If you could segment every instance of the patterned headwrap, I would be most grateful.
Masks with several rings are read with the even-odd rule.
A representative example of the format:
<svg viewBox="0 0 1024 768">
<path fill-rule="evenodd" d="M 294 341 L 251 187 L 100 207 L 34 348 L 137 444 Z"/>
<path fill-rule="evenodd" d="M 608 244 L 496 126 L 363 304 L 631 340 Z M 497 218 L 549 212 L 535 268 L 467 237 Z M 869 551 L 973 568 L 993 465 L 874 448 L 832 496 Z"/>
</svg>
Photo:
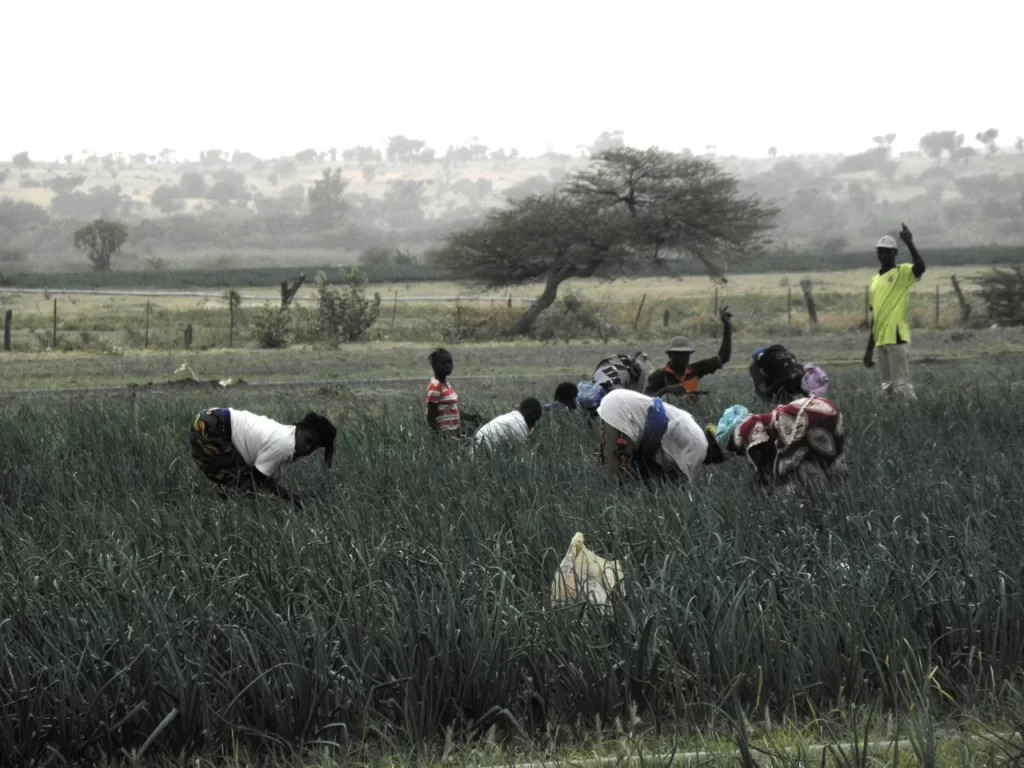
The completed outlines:
<svg viewBox="0 0 1024 768">
<path fill-rule="evenodd" d="M 742 405 L 736 404 L 725 410 L 718 423 L 715 436 L 716 440 L 720 447 L 725 450 L 734 432 L 738 427 L 750 414 L 749 410 Z"/>
</svg>

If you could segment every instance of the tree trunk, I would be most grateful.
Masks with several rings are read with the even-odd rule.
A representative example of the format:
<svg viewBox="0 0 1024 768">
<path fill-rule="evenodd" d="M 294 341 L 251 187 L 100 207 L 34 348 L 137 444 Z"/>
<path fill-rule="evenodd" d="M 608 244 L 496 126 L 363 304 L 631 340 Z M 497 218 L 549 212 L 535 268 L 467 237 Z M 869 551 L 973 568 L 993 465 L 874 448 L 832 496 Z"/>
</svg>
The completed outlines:
<svg viewBox="0 0 1024 768">
<path fill-rule="evenodd" d="M 817 325 L 818 321 L 816 303 L 812 291 L 812 283 L 810 279 L 803 279 L 800 284 L 803 291 L 811 325 Z"/>
<path fill-rule="evenodd" d="M 100 272 L 110 271 L 110 267 L 111 255 L 97 250 L 89 253 L 88 256 L 93 266 L 94 271 L 102 271 Z"/>
<path fill-rule="evenodd" d="M 952 284 L 959 303 L 961 323 L 967 325 L 971 314 L 972 308 L 967 301 L 955 274 L 951 276 Z"/>
<path fill-rule="evenodd" d="M 523 314 L 512 327 L 511 331 L 512 335 L 524 335 L 528 333 L 537 318 L 542 312 L 553 304 L 557 297 L 557 290 L 561 283 L 573 274 L 573 268 L 560 268 L 550 272 L 547 278 L 544 290 L 538 298 Z"/>
<path fill-rule="evenodd" d="M 295 279 L 291 281 L 285 279 L 281 283 L 281 307 L 285 308 L 291 303 L 295 295 L 306 279 L 305 273 L 302 273 Z"/>
</svg>

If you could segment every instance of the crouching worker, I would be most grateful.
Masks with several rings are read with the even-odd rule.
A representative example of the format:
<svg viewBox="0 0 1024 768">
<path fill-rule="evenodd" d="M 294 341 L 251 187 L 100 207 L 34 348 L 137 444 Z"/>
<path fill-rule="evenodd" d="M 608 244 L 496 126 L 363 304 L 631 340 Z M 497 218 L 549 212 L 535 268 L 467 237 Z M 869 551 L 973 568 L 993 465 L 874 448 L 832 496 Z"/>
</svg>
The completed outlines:
<svg viewBox="0 0 1024 768">
<path fill-rule="evenodd" d="M 331 468 L 337 428 L 325 417 L 312 412 L 308 413 L 296 424 L 283 424 L 258 414 L 230 408 L 210 408 L 199 413 L 192 424 L 189 436 L 192 459 L 205 476 L 216 484 L 245 492 L 272 494 L 301 505 L 280 483 L 284 467 L 295 459 L 307 456 L 323 447 L 326 467 Z"/>
<path fill-rule="evenodd" d="M 801 364 L 794 354 L 782 345 L 776 344 L 760 348 L 754 351 L 749 371 L 755 391 L 761 400 L 768 403 L 786 403 L 809 395 L 822 396 L 827 394 L 829 382 L 828 374 L 819 366 L 811 363 Z"/>
<path fill-rule="evenodd" d="M 557 385 L 554 395 L 554 401 L 543 405 L 543 411 L 576 410 L 578 404 L 577 400 L 579 392 L 577 385 L 571 382 L 567 381 Z"/>
<path fill-rule="evenodd" d="M 722 462 L 725 457 L 715 438 L 712 428 L 702 429 L 690 413 L 680 408 L 664 403 L 660 399 L 627 390 L 613 390 L 604 397 L 598 409 L 600 420 L 600 461 L 605 470 L 621 483 L 636 478 L 644 479 L 681 477 L 692 482 L 704 464 Z"/>
<path fill-rule="evenodd" d="M 719 315 L 723 326 L 723 338 L 718 353 L 713 357 L 691 362 L 690 358 L 695 349 L 685 337 L 679 336 L 674 338 L 666 351 L 670 362 L 662 369 L 654 372 L 648 377 L 646 386 L 643 391 L 646 395 L 655 396 L 677 395 L 690 398 L 700 394 L 699 385 L 700 379 L 712 375 L 728 363 L 731 357 L 732 316 L 727 307 L 723 307 Z"/>
<path fill-rule="evenodd" d="M 645 376 L 647 356 L 644 352 L 638 351 L 632 355 L 621 353 L 614 355 L 599 362 L 589 381 L 579 383 L 577 391 L 577 403 L 591 418 L 596 418 L 597 409 L 603 397 L 610 392 L 619 389 L 625 389 L 638 392 L 642 389 Z"/>
<path fill-rule="evenodd" d="M 494 449 L 507 445 L 526 442 L 530 434 L 543 415 L 543 408 L 536 398 L 531 397 L 523 400 L 517 409 L 492 419 L 477 430 L 473 437 L 473 449 L 484 447 Z"/>
<path fill-rule="evenodd" d="M 841 478 L 846 472 L 843 418 L 837 406 L 828 399 L 812 396 L 776 406 L 770 413 L 751 414 L 743 405 L 734 405 L 724 412 L 718 424 L 716 437 L 721 448 L 748 458 L 755 472 L 755 479 L 758 484 L 771 487 L 799 487 L 809 491 L 823 491 L 830 480 Z"/>
</svg>

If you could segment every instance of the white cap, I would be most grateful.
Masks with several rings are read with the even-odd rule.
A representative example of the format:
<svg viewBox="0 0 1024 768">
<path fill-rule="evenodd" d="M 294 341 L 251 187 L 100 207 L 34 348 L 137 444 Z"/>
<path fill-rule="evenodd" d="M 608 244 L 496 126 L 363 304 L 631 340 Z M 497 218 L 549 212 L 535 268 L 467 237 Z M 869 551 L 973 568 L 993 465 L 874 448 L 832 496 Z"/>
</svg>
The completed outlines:
<svg viewBox="0 0 1024 768">
<path fill-rule="evenodd" d="M 892 236 L 886 235 L 881 238 L 876 244 L 876 248 L 883 248 L 895 250 L 898 250 L 898 245 L 896 241 Z"/>
</svg>

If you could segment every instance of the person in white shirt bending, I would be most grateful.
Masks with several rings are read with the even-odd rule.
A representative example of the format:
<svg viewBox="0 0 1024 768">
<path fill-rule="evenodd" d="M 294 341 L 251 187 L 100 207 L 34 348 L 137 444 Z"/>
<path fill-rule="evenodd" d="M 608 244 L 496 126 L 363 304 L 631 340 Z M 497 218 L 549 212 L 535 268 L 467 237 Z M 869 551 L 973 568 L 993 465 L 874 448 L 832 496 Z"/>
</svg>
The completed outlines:
<svg viewBox="0 0 1024 768">
<path fill-rule="evenodd" d="M 497 417 L 488 422 L 478 429 L 474 435 L 474 449 L 481 447 L 492 449 L 519 442 L 525 443 L 534 427 L 543 415 L 543 408 L 538 399 L 530 397 L 523 400 L 517 409 Z"/>
<path fill-rule="evenodd" d="M 247 492 L 273 494 L 302 506 L 280 483 L 284 467 L 295 459 L 309 455 L 319 448 L 324 448 L 325 465 L 330 468 L 332 463 L 336 428 L 326 417 L 313 412 L 307 413 L 297 424 L 283 424 L 261 415 L 231 408 L 209 408 L 199 413 L 191 425 L 189 440 L 193 461 L 206 477 L 217 484 Z"/>
<path fill-rule="evenodd" d="M 715 439 L 713 427 L 702 429 L 691 414 L 680 408 L 664 403 L 660 399 L 623 389 L 617 389 L 606 394 L 597 410 L 600 421 L 600 463 L 608 473 L 621 483 L 633 479 L 680 477 L 692 482 L 704 464 L 723 462 L 726 457 Z"/>
</svg>

